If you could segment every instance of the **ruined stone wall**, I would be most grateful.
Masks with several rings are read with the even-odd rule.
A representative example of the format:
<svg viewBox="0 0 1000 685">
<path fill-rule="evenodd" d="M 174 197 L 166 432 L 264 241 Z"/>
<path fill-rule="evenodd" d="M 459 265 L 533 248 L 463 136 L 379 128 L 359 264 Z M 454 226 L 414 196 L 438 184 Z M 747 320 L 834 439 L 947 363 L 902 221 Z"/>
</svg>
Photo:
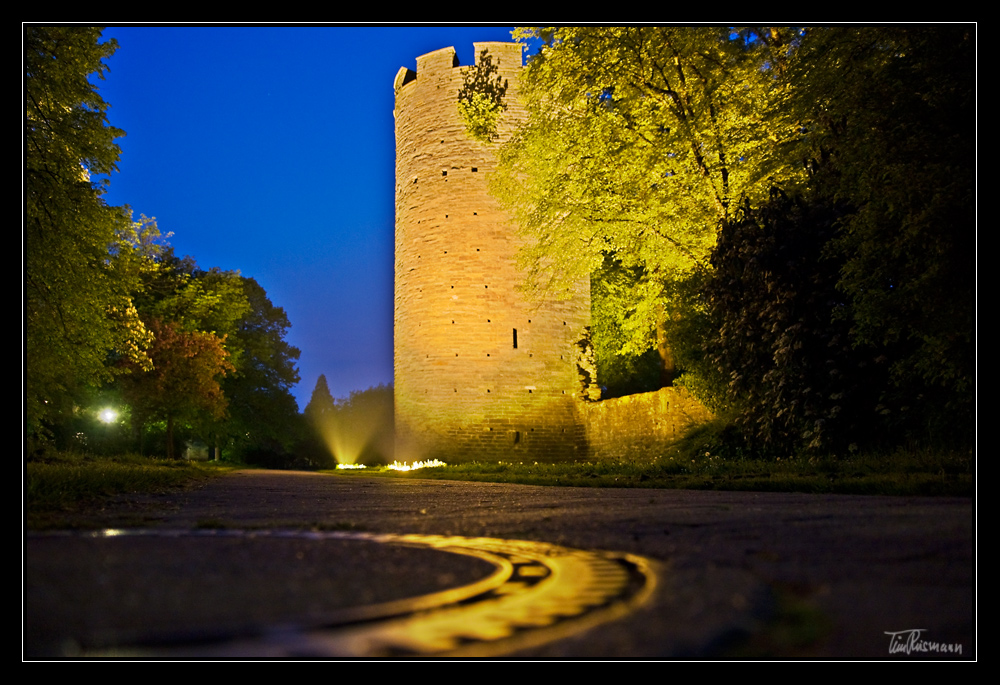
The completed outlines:
<svg viewBox="0 0 1000 685">
<path fill-rule="evenodd" d="M 658 451 L 679 438 L 691 426 L 712 419 L 710 412 L 683 388 L 667 387 L 656 391 L 583 404 L 587 438 L 591 459 L 621 459 Z"/>
<path fill-rule="evenodd" d="M 589 283 L 581 282 L 577 296 L 567 301 L 527 303 L 516 290 L 523 279 L 514 262 L 518 241 L 514 224 L 487 191 L 487 180 L 495 165 L 494 153 L 525 114 L 517 99 L 522 61 L 520 44 L 476 43 L 476 56 L 486 47 L 509 83 L 499 141 L 489 145 L 468 137 L 457 110 L 457 94 L 462 85 L 464 68 L 458 66 L 453 47 L 418 56 L 416 72 L 402 68 L 396 78 L 396 193 L 394 363 L 397 459 L 407 460 L 437 457 L 453 462 L 481 458 L 564 460 L 587 456 L 575 354 L 590 317 Z"/>
</svg>

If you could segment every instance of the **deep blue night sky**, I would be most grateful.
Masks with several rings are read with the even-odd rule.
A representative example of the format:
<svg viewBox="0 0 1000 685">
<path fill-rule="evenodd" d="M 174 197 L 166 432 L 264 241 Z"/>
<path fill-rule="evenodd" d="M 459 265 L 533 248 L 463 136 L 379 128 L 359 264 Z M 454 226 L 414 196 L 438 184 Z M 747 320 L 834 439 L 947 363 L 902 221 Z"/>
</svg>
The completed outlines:
<svg viewBox="0 0 1000 685">
<path fill-rule="evenodd" d="M 392 312 L 394 180 L 393 78 L 401 65 L 415 70 L 416 56 L 453 45 L 462 64 L 473 63 L 473 42 L 511 40 L 509 27 L 243 27 L 108 27 L 103 35 L 120 43 L 98 92 L 110 104 L 109 123 L 126 131 L 118 173 L 111 178 L 108 204 L 131 206 L 135 215 L 155 216 L 178 256 L 191 255 L 202 268 L 217 267 L 257 279 L 275 305 L 284 308 L 292 324 L 287 340 L 301 350 L 299 385 L 294 392 L 302 410 L 320 374 L 325 374 L 335 397 L 392 381 Z"/>
</svg>

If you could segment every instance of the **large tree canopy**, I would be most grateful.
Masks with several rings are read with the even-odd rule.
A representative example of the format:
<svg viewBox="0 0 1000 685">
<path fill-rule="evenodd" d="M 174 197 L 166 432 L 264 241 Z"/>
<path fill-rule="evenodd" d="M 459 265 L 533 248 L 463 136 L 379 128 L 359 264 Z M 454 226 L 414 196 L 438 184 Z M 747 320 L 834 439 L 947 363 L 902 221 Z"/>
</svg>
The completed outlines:
<svg viewBox="0 0 1000 685">
<path fill-rule="evenodd" d="M 290 325 L 284 310 L 272 304 L 263 288 L 252 278 L 214 268 L 201 270 L 191 257 L 177 258 L 170 247 L 160 248 L 145 273 L 136 301 L 140 314 L 158 333 L 153 353 L 155 368 L 152 372 L 136 372 L 122 382 L 135 402 L 142 400 L 151 410 L 135 413 L 141 424 L 149 419 L 168 419 L 168 411 L 213 445 L 245 453 L 250 450 L 281 450 L 289 448 L 296 438 L 297 407 L 290 388 L 300 379 L 295 364 L 300 352 L 283 339 Z M 194 341 L 211 351 L 212 359 L 222 352 L 222 361 L 193 367 L 171 361 L 171 368 L 162 368 L 156 357 L 177 348 L 180 341 L 190 348 Z M 178 382 L 175 387 L 181 392 L 168 400 L 158 397 L 160 388 L 180 373 L 192 380 L 186 385 Z M 161 334 L 174 342 L 164 348 Z M 196 385 L 192 378 L 197 374 L 203 374 Z"/>
<path fill-rule="evenodd" d="M 528 290 L 558 294 L 562 287 L 596 271 L 610 255 L 625 268 L 641 267 L 648 283 L 639 287 L 626 347 L 638 354 L 646 348 L 663 310 L 664 285 L 706 265 L 720 221 L 730 216 L 739 201 L 763 199 L 772 185 L 794 186 L 805 178 L 803 167 L 786 163 L 799 134 L 792 114 L 780 108 L 788 89 L 780 73 L 781 46 L 790 40 L 791 30 L 733 34 L 726 28 L 622 27 L 553 27 L 522 30 L 521 35 L 543 38 L 545 45 L 526 66 L 521 92 L 529 115 L 527 124 L 504 149 L 492 189 L 518 220 L 528 244 L 521 255 L 528 274 Z"/>
<path fill-rule="evenodd" d="M 913 436 L 937 423 L 939 436 L 968 435 L 974 405 L 975 361 L 975 27 L 969 24 L 867 27 L 676 28 L 672 27 L 550 27 L 521 30 L 545 43 L 525 68 L 521 91 L 528 111 L 527 124 L 502 148 L 492 190 L 517 218 L 526 244 L 521 254 L 529 291 L 556 295 L 568 284 L 592 275 L 596 358 L 631 357 L 614 371 L 628 371 L 648 350 L 671 342 L 680 367 L 698 371 L 681 382 L 701 384 L 705 397 L 736 407 L 760 443 L 825 448 L 859 434 Z"/>
<path fill-rule="evenodd" d="M 109 173 L 115 170 L 120 151 L 114 140 L 125 133 L 107 124 L 106 105 L 89 78 L 102 77 L 107 68 L 104 62 L 116 49 L 115 41 L 100 42 L 101 29 L 92 27 L 28 27 L 24 33 L 25 101 L 24 309 L 26 350 L 25 381 L 26 419 L 29 436 L 40 430 L 40 421 L 53 416 L 76 390 L 108 379 L 113 367 L 107 364 L 109 353 L 115 352 L 141 365 L 148 364 L 142 352 L 150 340 L 129 298 L 137 283 L 134 228 L 126 210 L 107 206 L 102 198 Z"/>
</svg>

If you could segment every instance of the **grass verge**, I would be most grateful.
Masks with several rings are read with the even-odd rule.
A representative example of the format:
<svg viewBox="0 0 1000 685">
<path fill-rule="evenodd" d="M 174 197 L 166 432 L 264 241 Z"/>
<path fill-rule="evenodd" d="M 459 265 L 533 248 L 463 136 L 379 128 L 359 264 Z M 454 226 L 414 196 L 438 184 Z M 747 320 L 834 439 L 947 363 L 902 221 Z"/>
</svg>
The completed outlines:
<svg viewBox="0 0 1000 685">
<path fill-rule="evenodd" d="M 877 453 L 762 459 L 715 455 L 711 444 L 697 437 L 670 446 L 634 452 L 626 459 L 569 463 L 541 463 L 515 460 L 477 461 L 405 472 L 375 468 L 353 471 L 338 471 L 342 476 L 376 475 L 388 477 L 442 479 L 568 486 L 693 489 L 881 495 L 972 496 L 974 489 L 974 457 L 972 453 L 912 448 Z"/>
<path fill-rule="evenodd" d="M 157 459 L 132 455 L 108 457 L 67 453 L 57 453 L 28 461 L 25 466 L 24 483 L 24 501 L 27 527 L 34 527 L 50 516 L 94 506 L 115 495 L 159 492 L 188 485 L 232 470 L 233 466 L 204 463 Z"/>
</svg>

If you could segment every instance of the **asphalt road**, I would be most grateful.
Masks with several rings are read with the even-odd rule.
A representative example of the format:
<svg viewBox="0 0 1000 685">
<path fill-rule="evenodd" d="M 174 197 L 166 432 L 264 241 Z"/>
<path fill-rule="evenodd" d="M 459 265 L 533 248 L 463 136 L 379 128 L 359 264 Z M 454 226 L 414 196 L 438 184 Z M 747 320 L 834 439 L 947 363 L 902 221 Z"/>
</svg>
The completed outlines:
<svg viewBox="0 0 1000 685">
<path fill-rule="evenodd" d="M 974 659 L 976 655 L 976 557 L 973 501 L 965 498 L 926 498 L 545 487 L 242 470 L 186 492 L 120 499 L 75 521 L 89 527 L 145 530 L 164 533 L 91 538 L 76 534 L 26 535 L 24 551 L 24 656 L 38 658 L 100 653 L 166 636 L 188 649 L 175 654 L 207 655 L 200 646 L 223 643 L 231 636 L 255 630 L 308 625 L 354 609 L 484 582 L 496 569 L 481 558 L 380 542 L 372 537 L 380 533 L 478 537 L 545 542 L 567 548 L 632 554 L 649 560 L 656 583 L 649 600 L 625 616 L 581 632 L 514 651 L 518 657 L 623 658 L 809 657 Z M 918 645 L 935 644 L 951 651 L 942 654 L 904 649 L 908 631 L 920 629 Z M 328 531 L 330 534 L 276 536 L 263 531 Z"/>
</svg>

